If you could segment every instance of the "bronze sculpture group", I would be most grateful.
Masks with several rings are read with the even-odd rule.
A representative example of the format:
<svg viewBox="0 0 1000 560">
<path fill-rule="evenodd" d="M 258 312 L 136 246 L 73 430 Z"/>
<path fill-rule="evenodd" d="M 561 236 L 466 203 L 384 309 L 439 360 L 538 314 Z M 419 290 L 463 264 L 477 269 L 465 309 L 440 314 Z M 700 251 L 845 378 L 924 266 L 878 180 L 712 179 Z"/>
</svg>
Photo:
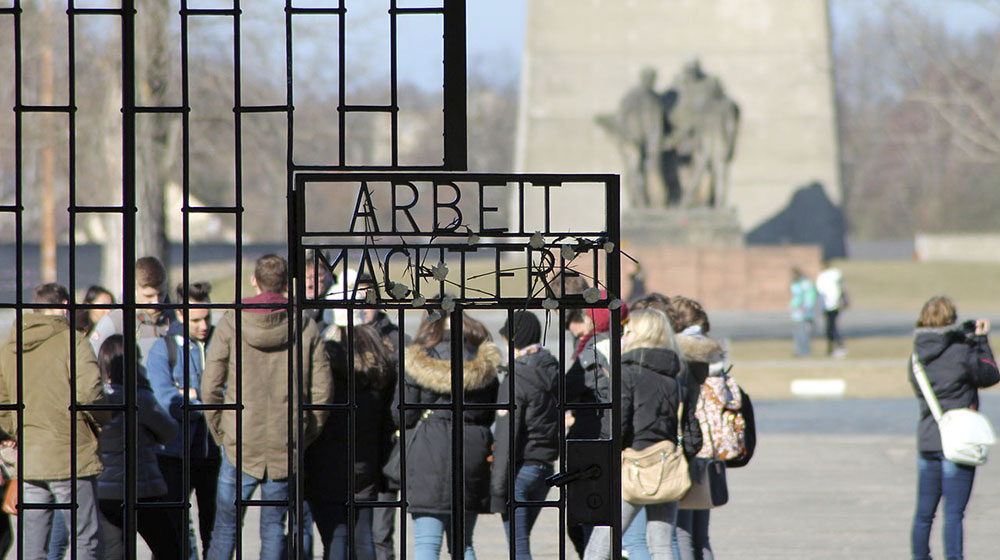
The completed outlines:
<svg viewBox="0 0 1000 560">
<path fill-rule="evenodd" d="M 703 72 L 696 58 L 687 63 L 665 92 L 659 93 L 654 88 L 656 73 L 652 68 L 642 69 L 640 83 L 626 92 L 616 113 L 598 116 L 596 121 L 616 138 L 627 166 L 624 182 L 630 207 L 637 208 L 678 207 L 706 207 L 723 208 L 728 205 L 728 168 L 733 156 L 740 115 L 738 105 L 726 95 L 719 79 Z"/>
</svg>

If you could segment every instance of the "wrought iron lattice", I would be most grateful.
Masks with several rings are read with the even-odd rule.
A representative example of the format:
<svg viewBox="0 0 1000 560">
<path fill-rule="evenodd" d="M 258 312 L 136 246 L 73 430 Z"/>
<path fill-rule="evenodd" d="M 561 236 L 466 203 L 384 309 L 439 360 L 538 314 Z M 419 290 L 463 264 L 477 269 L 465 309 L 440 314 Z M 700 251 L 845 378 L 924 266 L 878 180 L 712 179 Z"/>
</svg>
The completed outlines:
<svg viewBox="0 0 1000 560">
<path fill-rule="evenodd" d="M 244 303 L 245 239 L 251 238 L 256 224 L 246 221 L 248 163 L 265 155 L 248 152 L 246 125 L 255 118 L 270 116 L 284 119 L 285 153 L 279 157 L 284 168 L 289 266 L 289 339 L 300 341 L 287 360 L 287 393 L 300 396 L 305 392 L 301 359 L 304 310 L 329 309 L 347 312 L 348 371 L 352 370 L 354 311 L 375 308 L 392 312 L 402 327 L 417 309 L 451 314 L 457 341 L 452 366 L 453 387 L 462 386 L 462 310 L 499 310 L 509 319 L 517 309 L 558 311 L 559 361 L 564 370 L 569 362 L 564 343 L 568 310 L 597 307 L 612 307 L 611 338 L 619 340 L 618 180 L 615 176 L 489 175 L 462 173 L 467 164 L 465 0 L 385 0 L 381 17 L 388 18 L 387 101 L 355 100 L 349 82 L 352 70 L 346 51 L 350 32 L 348 17 L 361 0 L 283 1 L 270 10 L 283 21 L 284 34 L 270 37 L 272 49 L 283 50 L 284 100 L 276 103 L 250 101 L 253 85 L 245 70 L 254 62 L 244 41 L 247 13 L 261 4 L 183 0 L 171 5 L 167 27 L 177 35 L 170 54 L 176 59 L 176 99 L 151 100 L 144 83 L 139 23 L 156 0 L 47 2 L 51 17 L 64 26 L 65 73 L 57 79 L 55 100 L 37 99 L 27 66 L 37 36 L 41 3 L 13 0 L 0 4 L 0 27 L 12 37 L 11 78 L 0 89 L 13 99 L 11 125 L 3 132 L 12 138 L 13 178 L 0 177 L 12 186 L 12 197 L 0 199 L 0 218 L 13 222 L 15 283 L 11 301 L 0 302 L 0 309 L 13 312 L 13 331 L 23 330 L 25 313 L 51 306 L 29 302 L 25 248 L 33 237 L 33 184 L 29 174 L 29 131 L 37 115 L 57 122 L 66 135 L 54 141 L 65 151 L 67 250 L 64 281 L 72 297 L 63 307 L 75 333 L 77 311 L 122 310 L 126 365 L 144 360 L 137 347 L 137 310 L 175 313 L 187 325 L 192 309 L 234 313 L 236 326 L 234 403 L 204 404 L 192 399 L 189 335 L 184 333 L 181 431 L 188 441 L 191 417 L 222 410 L 235 414 L 236 472 L 242 472 L 243 416 L 241 334 L 241 313 L 267 306 Z M 180 275 L 183 286 L 196 280 L 191 252 L 197 220 L 207 216 L 233 223 L 234 303 L 138 303 L 134 289 L 140 235 L 144 150 L 163 150 L 141 129 L 154 117 L 178 123 L 181 251 Z M 442 31 L 442 131 L 423 142 L 440 142 L 440 160 L 402 164 L 398 27 L 411 17 L 438 18 Z M 205 204 L 194 197 L 193 159 L 197 158 L 195 115 L 206 101 L 195 94 L 193 51 L 206 46 L 192 28 L 206 21 L 222 22 L 232 37 L 228 52 L 230 77 L 216 94 L 231 105 L 231 151 L 217 166 L 231 168 L 231 193 Z M 107 96 L 120 95 L 119 115 L 108 125 L 119 140 L 117 175 L 100 203 L 79 196 L 81 183 L 96 181 L 80 163 L 79 150 L 101 140 L 81 130 L 84 118 L 95 118 L 80 102 L 83 25 L 115 37 L 120 49 Z M 302 155 L 294 123 L 305 101 L 298 95 L 303 79 L 293 54 L 304 48 L 295 33 L 300 19 L 331 17 L 337 38 L 337 53 L 327 58 L 337 77 L 336 144 L 324 150 L 330 157 L 318 163 Z M 125 414 L 124 555 L 138 557 L 137 513 L 147 509 L 183 509 L 186 523 L 191 521 L 190 502 L 141 502 L 138 492 L 139 378 L 134 369 L 127 376 L 122 405 L 67 403 L 72 418 L 101 410 Z M 118 224 L 120 235 L 112 231 L 105 243 L 120 246 L 121 283 L 111 288 L 122 295 L 119 304 L 83 304 L 74 296 L 83 286 L 80 232 L 84 222 L 96 216 Z M 305 298 L 304 268 L 325 267 L 346 277 L 358 257 L 380 281 L 375 300 L 355 299 L 356 290 L 332 301 Z M 288 399 L 288 472 L 302 472 L 304 418 L 315 409 L 345 416 L 349 432 L 355 427 L 356 403 L 352 395 L 345 403 L 312 403 Z M 388 116 L 390 125 L 381 150 L 389 155 L 384 165 L 351 159 L 349 140 L 352 115 Z M 237 508 L 288 507 L 291 557 L 303 557 L 303 478 L 293 476 L 287 501 L 236 498 Z M 335 209 L 310 202 L 311 194 L 332 189 L 348 190 L 357 203 L 349 223 L 310 226 L 310 219 Z M 568 227 L 552 197 L 594 195 L 595 222 L 576 216 Z M 347 500 L 350 513 L 363 508 L 400 508 L 401 558 L 406 559 L 406 484 L 398 501 Z M 16 438 L 24 446 L 24 361 L 17 359 L 15 399 L 0 408 L 17 416 Z M 19 520 L 30 510 L 69 511 L 71 534 L 76 530 L 78 497 L 75 474 L 69 503 L 22 503 Z M 614 384 L 608 402 L 568 404 L 564 382 L 558 391 L 561 410 L 607 409 L 617 420 L 619 388 Z M 564 282 L 568 274 L 581 274 L 604 285 L 605 294 L 565 295 Z M 466 410 L 512 411 L 512 404 L 465 403 L 457 388 L 446 408 L 460 419 Z M 526 503 L 511 501 L 509 508 L 534 506 L 558 508 L 561 528 L 567 524 L 565 489 L 558 500 Z M 485 284 L 465 273 L 470 261 L 483 265 L 482 253 L 489 253 L 492 281 Z M 453 427 L 452 450 L 454 472 L 462 473 L 463 444 L 461 419 Z M 452 515 L 452 547 L 464 549 L 464 516 Z M 463 476 L 453 476 L 453 511 L 464 511 Z M 190 452 L 184 445 L 183 493 L 190 497 Z M 404 381 L 402 331 L 399 340 L 397 387 Z M 242 523 L 236 527 L 236 559 L 244 557 Z M 76 395 L 76 359 L 70 354 L 70 395 Z M 305 261 L 307 248 L 326 254 L 325 260 Z M 612 343 L 612 376 L 618 371 L 618 345 Z M 612 468 L 607 477 L 609 492 L 620 482 Z M 611 520 L 616 543 L 621 539 L 616 513 Z M 79 433 L 72 423 L 70 448 L 75 448 Z M 18 522 L 17 541 L 23 544 L 26 527 Z M 417 205 L 430 196 L 430 216 Z M 560 557 L 567 557 L 564 534 L 559 539 Z M 17 478 L 23 492 L 23 464 L 17 465 Z M 565 459 L 566 436 L 560 438 L 560 457 Z M 612 444 L 606 454 L 611 465 L 617 451 Z M 348 374 L 347 393 L 353 395 L 354 379 Z M 15 344 L 17 357 L 25 353 L 19 339 Z M 402 411 L 421 406 L 403 402 Z M 354 461 L 353 444 L 345 460 Z M 383 228 L 371 229 L 381 217 Z M 513 382 L 507 403 L 513 402 Z"/>
<path fill-rule="evenodd" d="M 402 327 L 409 312 L 427 311 L 430 320 L 447 314 L 451 325 L 452 386 L 450 404 L 436 407 L 452 411 L 452 511 L 466 511 L 463 463 L 464 412 L 485 409 L 513 415 L 516 374 L 513 345 L 508 344 L 509 394 L 498 397 L 502 404 L 468 403 L 463 396 L 462 326 L 465 312 L 502 312 L 509 322 L 516 310 L 544 310 L 547 324 L 552 312 L 558 317 L 558 354 L 561 371 L 567 371 L 575 359 L 566 355 L 567 310 L 601 307 L 611 309 L 610 341 L 621 340 L 619 205 L 618 176 L 406 172 L 402 173 L 303 173 L 296 175 L 293 241 L 297 261 L 315 276 L 322 270 L 342 278 L 368 276 L 376 286 L 363 293 L 346 283 L 340 293 L 298 299 L 298 310 L 331 309 L 354 312 L 370 308 L 395 312 Z M 602 458 L 598 479 L 574 495 L 561 491 L 558 501 L 518 501 L 508 497 L 508 514 L 521 507 L 558 507 L 561 528 L 571 521 L 612 525 L 613 542 L 620 542 L 617 500 L 611 498 L 620 484 L 616 458 L 615 435 L 610 442 L 576 440 L 578 471 L 593 468 L 594 457 Z M 620 385 L 612 383 L 604 402 L 569 402 L 566 378 L 557 385 L 560 412 L 590 410 L 620 418 Z M 355 201 L 352 212 L 332 217 L 311 199 L 330 189 L 347 190 Z M 407 401 L 403 388 L 407 381 L 401 329 L 398 345 L 397 397 L 400 415 L 409 410 L 436 410 L 434 405 Z M 566 216 L 560 212 L 566 199 L 582 196 L 593 202 L 594 214 Z M 351 500 L 351 508 L 399 507 L 402 519 L 407 511 L 405 474 L 399 502 Z M 451 550 L 465 550 L 465 522 L 462 515 L 451 515 Z M 564 480 L 576 480 L 566 472 L 574 467 L 565 433 L 559 443 Z M 619 378 L 620 344 L 611 343 L 608 358 L 610 379 Z M 352 417 L 355 401 L 334 405 L 303 405 L 303 410 L 328 409 Z M 566 279 L 583 275 L 593 287 L 582 293 L 569 293 Z M 355 323 L 354 313 L 344 313 L 349 332 Z M 296 293 L 305 294 L 304 274 L 300 274 Z M 509 557 L 515 557 L 515 533 L 509 539 Z M 566 557 L 565 536 L 559 538 L 560 557 Z M 401 426 L 400 440 L 405 440 L 407 427 Z M 514 441 L 514 423 L 510 423 L 510 441 Z"/>
</svg>

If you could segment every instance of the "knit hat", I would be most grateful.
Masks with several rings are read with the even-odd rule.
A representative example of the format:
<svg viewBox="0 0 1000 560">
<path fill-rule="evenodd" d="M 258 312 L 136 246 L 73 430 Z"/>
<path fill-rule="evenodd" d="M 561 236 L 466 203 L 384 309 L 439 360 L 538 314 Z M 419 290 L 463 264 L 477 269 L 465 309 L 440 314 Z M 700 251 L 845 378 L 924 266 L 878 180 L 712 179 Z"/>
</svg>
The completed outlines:
<svg viewBox="0 0 1000 560">
<path fill-rule="evenodd" d="M 540 342 L 541 338 L 541 327 L 538 319 L 533 313 L 526 311 L 515 311 L 509 319 L 504 324 L 499 332 L 504 337 L 513 345 L 515 349 L 521 349 Z M 513 326 L 513 336 L 510 335 Z"/>
</svg>

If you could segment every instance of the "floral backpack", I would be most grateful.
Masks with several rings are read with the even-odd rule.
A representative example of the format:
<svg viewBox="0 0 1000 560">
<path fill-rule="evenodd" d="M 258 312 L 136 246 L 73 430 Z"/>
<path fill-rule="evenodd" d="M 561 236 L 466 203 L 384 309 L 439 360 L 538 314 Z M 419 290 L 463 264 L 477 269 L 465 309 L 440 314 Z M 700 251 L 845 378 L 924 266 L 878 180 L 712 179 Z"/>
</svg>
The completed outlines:
<svg viewBox="0 0 1000 560">
<path fill-rule="evenodd" d="M 704 443 L 698 456 L 723 460 L 729 468 L 741 467 L 748 463 L 754 452 L 756 437 L 752 405 L 749 397 L 729 375 L 731 366 L 718 375 L 708 377 L 702 386 L 695 415 L 699 419 Z"/>
</svg>

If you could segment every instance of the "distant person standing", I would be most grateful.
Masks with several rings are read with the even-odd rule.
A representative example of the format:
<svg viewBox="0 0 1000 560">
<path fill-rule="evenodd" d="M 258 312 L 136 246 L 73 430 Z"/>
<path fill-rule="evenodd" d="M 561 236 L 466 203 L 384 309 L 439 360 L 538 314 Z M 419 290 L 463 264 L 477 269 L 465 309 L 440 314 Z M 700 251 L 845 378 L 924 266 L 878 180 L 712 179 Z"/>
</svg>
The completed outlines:
<svg viewBox="0 0 1000 560">
<path fill-rule="evenodd" d="M 126 373 L 124 354 L 125 343 L 123 335 L 112 335 L 105 340 L 98 355 L 98 362 L 109 404 L 124 405 L 127 375 L 137 376 L 135 393 L 137 445 L 133 450 L 137 455 L 137 466 L 134 498 L 144 503 L 162 501 L 167 492 L 167 485 L 157 465 L 156 448 L 174 439 L 178 429 L 177 424 L 157 402 L 146 378 L 141 370 Z M 117 560 L 125 557 L 125 540 L 124 535 L 127 468 L 125 450 L 133 445 L 126 438 L 127 427 L 124 411 L 116 411 L 109 422 L 102 426 L 98 439 L 98 448 L 104 469 L 97 478 L 97 488 L 101 518 L 101 543 L 104 549 L 103 556 L 105 560 Z M 134 529 L 143 537 L 155 558 L 180 558 L 182 547 L 166 510 L 158 507 L 145 507 L 136 509 Z"/>
<path fill-rule="evenodd" d="M 89 336 L 92 331 L 99 321 L 112 310 L 108 309 L 78 309 L 76 312 L 76 329 Z M 93 285 L 88 288 L 82 303 L 86 304 L 109 305 L 115 303 L 114 297 L 108 290 L 101 286 L 97 285 Z"/>
<path fill-rule="evenodd" d="M 69 542 L 69 536 L 67 527 L 61 516 L 53 516 L 52 525 L 47 557 L 48 560 L 60 560 L 65 557 Z M 100 308 L 102 309 L 77 309 L 75 316 L 75 329 L 85 337 L 89 337 L 100 320 L 112 310 Z M 114 297 L 104 286 L 91 285 L 85 293 L 82 303 L 87 304 L 108 305 L 116 303 Z"/>
<path fill-rule="evenodd" d="M 315 323 L 309 320 L 302 326 L 300 355 L 302 359 L 300 383 L 305 394 L 289 394 L 289 352 L 294 352 L 294 340 L 290 338 L 287 290 L 287 262 L 280 256 L 269 254 L 257 259 L 251 283 L 257 295 L 242 300 L 244 305 L 255 305 L 238 311 L 227 310 L 216 328 L 207 351 L 200 396 L 205 404 L 242 404 L 241 432 L 237 432 L 237 410 L 211 410 L 204 414 L 210 430 L 223 449 L 216 499 L 216 516 L 207 558 L 211 560 L 231 560 L 236 546 L 237 525 L 242 523 L 246 508 L 237 509 L 236 499 L 248 500 L 259 485 L 262 499 L 283 504 L 260 506 L 260 559 L 279 560 L 285 558 L 287 551 L 285 530 L 288 508 L 282 503 L 288 500 L 290 477 L 288 455 L 293 449 L 289 440 L 289 401 L 322 404 L 330 403 L 333 386 L 329 362 Z M 305 447 L 319 434 L 327 413 L 318 409 L 305 412 L 304 440 L 295 444 Z M 242 472 L 237 471 L 236 464 L 241 464 Z"/>
<path fill-rule="evenodd" d="M 452 410 L 437 408 L 398 408 L 401 403 L 397 392 L 392 408 L 397 411 L 397 425 L 416 432 L 406 443 L 405 491 L 413 521 L 414 560 L 437 560 L 440 556 L 443 534 L 448 535 L 450 547 L 452 504 Z M 422 322 L 413 343 L 405 350 L 404 404 L 450 405 L 452 397 L 452 336 L 449 314 L 439 314 L 435 317 Z M 464 440 L 465 518 L 464 551 L 452 551 L 452 557 L 474 560 L 473 531 L 479 514 L 490 512 L 490 458 L 494 440 L 490 428 L 496 418 L 493 410 L 474 408 L 463 411 L 462 433 Z M 500 350 L 491 342 L 489 333 L 481 323 L 462 314 L 462 398 L 465 403 L 491 404 L 496 402 L 499 384 L 497 369 L 501 359 Z"/>
<path fill-rule="evenodd" d="M 147 256 L 138 259 L 134 266 L 136 317 L 136 341 L 140 350 L 140 364 L 145 366 L 152 345 L 167 333 L 174 315 L 172 311 L 150 307 L 146 308 L 141 306 L 167 303 L 166 291 L 167 272 L 164 266 L 156 257 Z M 106 338 L 114 334 L 124 334 L 124 310 L 115 309 L 101 318 L 93 328 L 90 338 L 95 357 Z"/>
<path fill-rule="evenodd" d="M 918 319 L 914 336 L 914 354 L 924 369 L 926 376 L 943 412 L 960 408 L 979 409 L 978 389 L 998 384 L 1000 377 L 987 337 L 990 329 L 989 321 L 982 319 L 956 325 L 957 311 L 951 299 L 938 295 L 925 303 Z M 911 550 L 913 560 L 930 560 L 929 542 L 931 526 L 939 503 L 943 497 L 943 526 L 944 556 L 948 559 L 963 559 L 963 516 L 972 488 L 976 467 L 956 463 L 944 458 L 939 428 L 917 382 L 911 361 L 909 379 L 919 401 L 920 413 L 918 428 L 918 475 L 917 504 L 911 531 Z"/>
<path fill-rule="evenodd" d="M 796 266 L 791 272 L 792 278 L 790 288 L 791 297 L 790 304 L 790 312 L 794 325 L 793 333 L 794 353 L 797 357 L 807 356 L 811 355 L 810 340 L 810 335 L 814 318 L 814 312 L 817 296 L 816 288 L 810 279 Z"/>
<path fill-rule="evenodd" d="M 823 269 L 816 279 L 816 286 L 825 315 L 825 328 L 827 343 L 827 355 L 836 358 L 844 357 L 847 353 L 837 325 L 839 314 L 847 305 L 846 293 L 843 286 L 842 272 L 828 261 L 824 261 Z"/>
<path fill-rule="evenodd" d="M 361 318 L 363 323 L 375 329 L 384 342 L 391 348 L 392 374 L 390 392 L 395 395 L 397 384 L 398 360 L 400 341 L 400 329 L 383 310 L 375 308 L 361 310 Z M 376 560 L 395 560 L 395 548 L 394 539 L 397 508 L 393 507 L 374 508 L 371 530 Z M 370 274 L 358 274 L 356 281 L 357 299 L 365 299 L 369 290 L 377 291 L 377 282 Z M 381 502 L 397 501 L 399 486 L 383 476 L 377 498 Z M 394 436 L 391 431 L 383 434 L 383 439 L 378 444 L 381 450 L 384 464 L 394 444 Z M 410 345 L 410 337 L 403 334 L 402 347 Z"/>
<path fill-rule="evenodd" d="M 212 325 L 211 308 L 195 306 L 210 304 L 211 283 L 197 282 L 189 285 L 179 284 L 175 291 L 178 302 L 186 301 L 191 305 L 185 318 L 184 313 L 178 313 L 168 335 L 156 341 L 151 348 L 147 363 L 147 375 L 157 401 L 182 427 L 186 419 L 188 424 L 187 441 L 183 429 L 179 429 L 175 438 L 161 447 L 156 454 L 158 464 L 167 486 L 166 502 L 187 502 L 192 491 L 197 494 L 198 516 L 203 551 L 208 551 L 214 524 L 216 495 L 221 458 L 219 448 L 212 439 L 203 411 L 189 409 L 185 418 L 184 409 L 201 403 L 199 392 Z M 178 510 L 171 510 L 169 518 L 174 525 L 178 539 L 187 538 L 191 558 L 196 560 L 198 556 L 192 528 L 189 532 L 185 514 Z M 184 465 L 183 460 L 185 447 L 188 448 L 189 493 L 185 494 L 183 486 Z"/>
<path fill-rule="evenodd" d="M 563 428 L 563 417 L 558 407 L 558 384 L 561 373 L 559 362 L 541 343 L 542 330 L 538 318 L 530 311 L 515 311 L 499 331 L 505 343 L 514 347 L 514 359 L 511 372 L 500 384 L 497 403 L 506 404 L 510 403 L 510 384 L 514 384 L 514 408 L 510 411 L 504 410 L 498 411 L 495 430 L 494 459 L 491 474 L 492 509 L 501 513 L 509 544 L 512 538 L 510 525 L 514 526 L 515 555 L 518 560 L 531 560 L 530 545 L 530 532 L 540 512 L 541 507 L 518 507 L 509 516 L 508 502 L 511 497 L 518 502 L 543 501 L 550 490 L 544 480 L 554 472 L 553 464 L 559 457 L 559 435 Z M 513 469 L 513 490 L 508 486 Z"/>
<path fill-rule="evenodd" d="M 333 297 L 332 289 L 333 277 L 317 251 L 313 249 L 306 249 L 305 254 L 305 265 L 304 274 L 305 294 L 306 300 L 339 299 Z M 322 332 L 332 324 L 333 309 L 311 308 L 303 311 L 304 315 L 317 323 L 318 330 Z"/>
<path fill-rule="evenodd" d="M 23 441 L 18 442 L 19 460 L 23 462 L 23 490 L 19 500 L 26 504 L 69 503 L 75 486 L 76 524 L 72 526 L 70 509 L 58 510 L 68 527 L 74 527 L 77 560 L 96 560 L 99 550 L 99 518 L 97 496 L 97 476 L 103 468 L 98 453 L 98 426 L 111 417 L 106 412 L 73 412 L 69 406 L 103 403 L 105 398 L 95 355 L 86 339 L 71 334 L 66 308 L 70 296 L 65 287 L 52 283 L 40 285 L 34 291 L 34 303 L 53 305 L 23 315 L 20 333 L 15 323 L 0 355 L 0 404 L 17 404 L 18 386 L 22 381 Z M 24 537 L 19 545 L 24 558 L 35 560 L 46 557 L 52 520 L 56 511 L 49 509 L 26 509 L 22 514 Z M 17 414 L 12 409 L 0 412 L 1 439 L 10 440 L 17 436 Z M 22 375 L 18 378 L 17 361 L 21 361 Z M 75 358 L 75 369 L 70 367 Z"/>
</svg>

